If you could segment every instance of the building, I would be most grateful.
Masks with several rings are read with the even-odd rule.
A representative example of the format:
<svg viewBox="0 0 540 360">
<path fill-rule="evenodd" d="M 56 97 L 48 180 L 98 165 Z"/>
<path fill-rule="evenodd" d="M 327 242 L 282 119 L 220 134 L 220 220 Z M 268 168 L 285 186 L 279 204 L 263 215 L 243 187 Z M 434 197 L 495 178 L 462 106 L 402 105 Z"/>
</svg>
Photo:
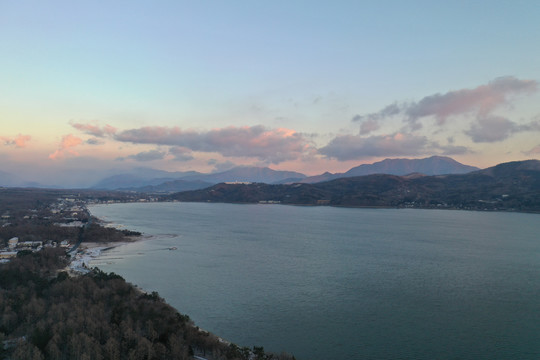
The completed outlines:
<svg viewBox="0 0 540 360">
<path fill-rule="evenodd" d="M 17 252 L 0 252 L 0 260 L 3 260 L 12 258 L 16 256 L 17 254 Z"/>
<path fill-rule="evenodd" d="M 18 237 L 14 237 L 8 240 L 8 247 L 11 249 L 13 249 L 17 247 L 19 240 L 19 238 Z"/>
</svg>

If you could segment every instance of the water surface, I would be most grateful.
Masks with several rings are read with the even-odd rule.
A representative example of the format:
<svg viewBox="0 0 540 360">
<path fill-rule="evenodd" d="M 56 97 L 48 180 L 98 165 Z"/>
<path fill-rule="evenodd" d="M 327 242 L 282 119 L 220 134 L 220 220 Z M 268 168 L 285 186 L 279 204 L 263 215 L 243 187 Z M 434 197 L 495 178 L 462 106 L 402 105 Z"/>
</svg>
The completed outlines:
<svg viewBox="0 0 540 360">
<path fill-rule="evenodd" d="M 263 345 L 266 350 L 291 352 L 300 359 L 539 359 L 540 353 L 540 216 L 531 214 L 425 210 L 362 209 L 268 205 L 246 205 L 191 203 L 152 203 L 103 205 L 90 207 L 94 215 L 118 225 L 153 236 L 153 238 L 119 247 L 107 253 L 95 263 L 102 269 L 118 273 L 131 282 L 149 291 L 156 291 L 181 312 L 187 314 L 201 327 L 242 346 Z"/>
</svg>

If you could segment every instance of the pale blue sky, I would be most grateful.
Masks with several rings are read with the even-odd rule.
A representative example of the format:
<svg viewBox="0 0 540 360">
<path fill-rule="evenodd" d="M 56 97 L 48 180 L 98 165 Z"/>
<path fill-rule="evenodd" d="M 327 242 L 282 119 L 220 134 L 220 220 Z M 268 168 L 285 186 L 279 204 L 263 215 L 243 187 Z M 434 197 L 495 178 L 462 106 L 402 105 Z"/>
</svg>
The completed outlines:
<svg viewBox="0 0 540 360">
<path fill-rule="evenodd" d="M 353 165 L 389 157 L 420 157 L 444 153 L 471 165 L 490 166 L 499 162 L 539 156 L 539 104 L 537 83 L 540 79 L 540 3 L 536 1 L 326 1 L 0 1 L 0 135 L 6 144 L 0 148 L 13 169 L 38 159 L 51 168 L 67 166 L 71 157 L 90 158 L 89 164 L 115 168 L 141 165 L 128 156 L 153 151 L 162 153 L 143 165 L 173 170 L 211 170 L 214 163 L 271 165 L 274 169 L 295 169 L 311 173 L 346 170 Z M 214 129 L 264 126 L 273 142 L 285 134 L 277 129 L 287 128 L 301 137 L 296 139 L 294 155 L 276 156 L 278 145 L 260 149 L 267 141 L 250 132 L 244 149 L 246 157 L 231 156 L 208 145 L 181 140 L 125 141 L 110 134 L 95 141 L 92 134 L 75 129 L 72 124 L 111 125 L 119 132 L 152 126 L 196 132 L 200 143 Z M 375 114 L 390 104 L 412 104 L 432 95 L 475 89 L 490 97 L 478 87 L 489 86 L 500 77 L 510 77 L 518 81 L 498 94 L 498 102 L 486 113 L 479 113 L 475 107 L 453 113 L 450 121 L 436 124 L 434 113 L 422 119 L 422 127 L 414 129 L 403 118 L 407 112 L 403 106 L 401 115 L 378 118 L 376 129 L 358 134 L 363 121 L 350 121 L 357 115 Z M 342 140 L 345 135 L 356 136 L 347 140 L 353 148 L 340 147 L 341 158 L 328 145 Z M 70 134 L 82 140 L 80 144 L 63 147 L 61 139 Z M 172 146 L 179 147 L 190 156 L 172 159 Z M 398 133 L 410 136 L 411 143 L 391 143 Z M 31 136 L 24 146 L 13 146 L 18 135 Z M 59 149 L 66 155 L 53 160 L 47 157 Z M 480 137 L 477 132 L 497 128 L 497 132 Z M 449 145 L 462 147 L 457 151 L 448 151 Z M 518 87 L 530 80 L 526 89 Z M 386 137 L 382 149 L 378 141 Z M 365 148 L 374 144 L 376 151 Z"/>
</svg>

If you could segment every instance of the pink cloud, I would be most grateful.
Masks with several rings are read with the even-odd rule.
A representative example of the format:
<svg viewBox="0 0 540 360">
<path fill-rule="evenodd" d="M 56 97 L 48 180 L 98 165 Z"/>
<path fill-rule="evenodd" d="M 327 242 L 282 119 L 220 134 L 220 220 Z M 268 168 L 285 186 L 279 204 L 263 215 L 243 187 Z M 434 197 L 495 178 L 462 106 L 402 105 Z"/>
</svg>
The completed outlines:
<svg viewBox="0 0 540 360">
<path fill-rule="evenodd" d="M 72 127 L 87 134 L 92 135 L 96 137 L 100 137 L 109 136 L 115 134 L 117 130 L 116 128 L 110 125 L 100 126 L 96 123 L 85 123 L 87 124 L 79 123 L 71 123 Z"/>
<path fill-rule="evenodd" d="M 55 160 L 63 157 L 67 154 L 70 154 L 74 156 L 78 156 L 79 154 L 73 148 L 81 144 L 82 144 L 83 140 L 71 134 L 68 134 L 63 137 L 60 144 L 59 148 L 53 153 L 49 155 L 49 158 Z"/>
<path fill-rule="evenodd" d="M 524 154 L 529 155 L 536 155 L 540 154 L 540 145 L 536 146 L 530 150 L 525 152 L 524 153 Z"/>
<path fill-rule="evenodd" d="M 13 145 L 19 148 L 23 148 L 26 147 L 26 143 L 31 140 L 31 136 L 20 134 L 13 138 L 5 137 L 0 137 L 0 138 L 4 143 L 6 145 Z"/>
<path fill-rule="evenodd" d="M 283 128 L 269 129 L 261 125 L 256 126 L 229 127 L 200 132 L 192 130 L 183 130 L 178 127 L 145 127 L 117 132 L 114 137 L 117 141 L 144 144 L 164 145 L 182 147 L 184 152 L 188 150 L 202 152 L 215 152 L 227 157 L 253 157 L 265 162 L 276 163 L 300 158 L 312 148 L 303 136 L 293 130 Z"/>
</svg>

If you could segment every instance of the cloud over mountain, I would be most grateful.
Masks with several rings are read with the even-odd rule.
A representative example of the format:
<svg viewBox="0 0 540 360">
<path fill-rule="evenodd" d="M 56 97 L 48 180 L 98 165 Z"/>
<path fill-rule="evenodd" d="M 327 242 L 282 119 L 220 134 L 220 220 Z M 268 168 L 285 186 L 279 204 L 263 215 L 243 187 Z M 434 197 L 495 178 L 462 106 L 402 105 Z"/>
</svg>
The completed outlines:
<svg viewBox="0 0 540 360">
<path fill-rule="evenodd" d="M 334 136 L 328 142 L 315 144 L 329 134 L 316 133 L 312 136 L 292 129 L 280 127 L 273 128 L 262 125 L 246 126 L 231 126 L 207 130 L 183 128 L 176 126 L 149 126 L 119 129 L 109 125 L 101 125 L 96 121 L 87 123 L 71 122 L 71 127 L 92 138 L 83 140 L 87 145 L 100 145 L 111 142 L 126 143 L 140 147 L 131 155 L 122 155 L 121 160 L 149 161 L 164 160 L 181 162 L 200 161 L 207 162 L 209 157 L 218 157 L 221 164 L 231 160 L 236 163 L 254 162 L 265 165 L 294 161 L 308 163 L 307 159 L 326 161 L 330 159 L 341 161 L 358 160 L 379 157 L 434 155 L 459 155 L 475 153 L 479 148 L 475 144 L 506 141 L 515 134 L 525 132 L 540 132 L 540 119 L 534 118 L 528 121 L 523 118 L 511 119 L 509 113 L 517 98 L 538 92 L 538 81 L 507 76 L 497 78 L 482 85 L 428 95 L 417 101 L 393 102 L 376 112 L 352 116 L 352 122 L 359 124 L 357 132 Z M 67 153 L 75 153 L 71 149 L 79 144 L 62 146 L 49 157 L 55 158 Z M 157 149 L 151 150 L 139 145 L 153 145 Z M 125 151 L 128 147 L 118 146 Z"/>
<path fill-rule="evenodd" d="M 414 156 L 426 153 L 426 148 L 428 144 L 427 138 L 423 136 L 416 136 L 411 134 L 395 133 L 395 134 L 384 136 L 378 136 L 364 137 L 352 135 L 343 135 L 335 137 L 329 144 L 319 150 L 319 152 L 327 157 L 336 159 L 342 161 L 374 157 L 391 156 Z"/>
<path fill-rule="evenodd" d="M 490 116 L 492 117 L 479 118 L 476 122 L 472 124 L 470 129 L 464 132 L 471 137 L 474 142 L 494 142 L 501 141 L 506 139 L 515 133 L 527 131 L 540 131 L 540 122 L 536 121 L 533 121 L 529 123 L 520 125 L 506 118 L 498 116 Z"/>
<path fill-rule="evenodd" d="M 352 121 L 360 124 L 358 135 L 339 135 L 318 151 L 325 156 L 342 161 L 372 157 L 411 156 L 426 154 L 454 155 L 473 152 L 465 145 L 455 145 L 450 140 L 446 145 L 437 138 L 437 134 L 451 134 L 455 128 L 453 118 L 461 118 L 469 128 L 462 126 L 461 134 L 466 135 L 474 143 L 498 142 L 506 140 L 514 134 L 526 131 L 540 131 L 540 120 L 514 121 L 494 113 L 498 110 L 510 108 L 517 97 L 538 92 L 538 82 L 534 80 L 524 80 L 508 76 L 496 78 L 492 81 L 480 86 L 433 94 L 422 98 L 418 101 L 402 102 L 395 102 L 386 106 L 377 112 L 353 116 Z"/>
<path fill-rule="evenodd" d="M 136 154 L 130 155 L 124 158 L 125 157 L 118 158 L 118 160 L 132 159 L 138 161 L 142 162 L 158 160 L 164 159 L 167 154 L 166 152 L 158 150 L 154 149 L 156 150 L 152 150 L 140 152 Z"/>
</svg>

